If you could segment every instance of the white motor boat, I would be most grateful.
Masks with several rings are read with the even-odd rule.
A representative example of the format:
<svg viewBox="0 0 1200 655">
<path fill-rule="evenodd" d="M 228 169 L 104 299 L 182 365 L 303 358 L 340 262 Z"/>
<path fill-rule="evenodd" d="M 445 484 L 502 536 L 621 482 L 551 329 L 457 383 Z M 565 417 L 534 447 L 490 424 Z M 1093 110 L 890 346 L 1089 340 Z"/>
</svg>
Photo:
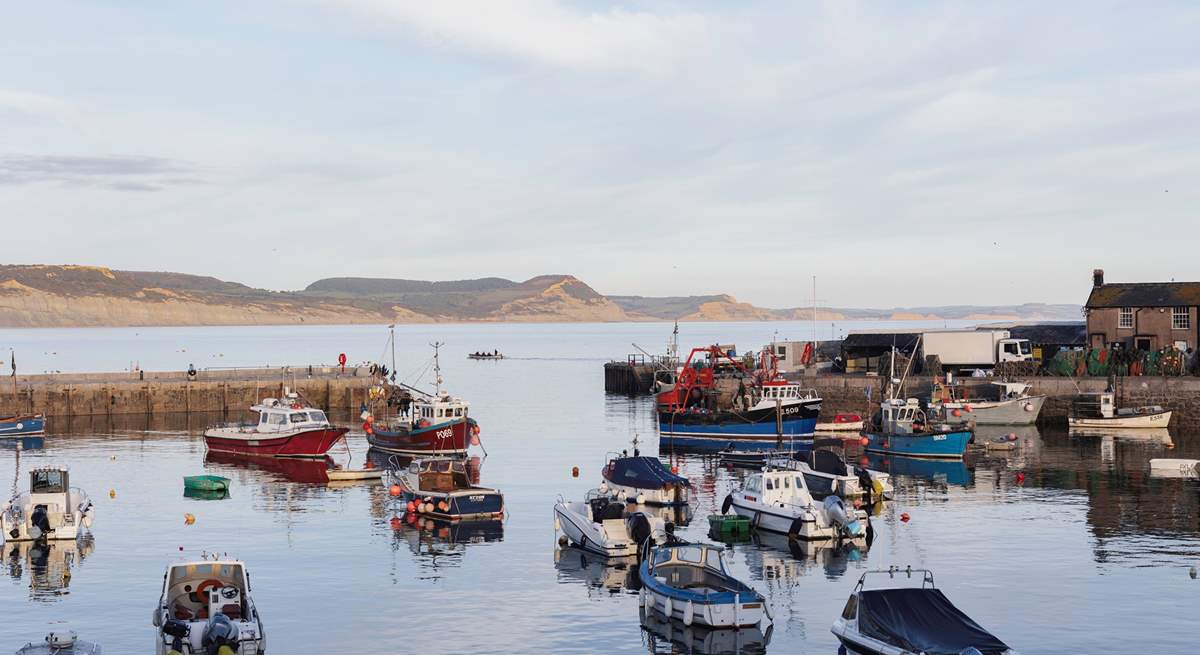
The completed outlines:
<svg viewBox="0 0 1200 655">
<path fill-rule="evenodd" d="M 995 381 L 989 384 L 997 390 L 987 397 L 969 398 L 964 396 L 964 388 L 957 385 L 935 385 L 929 406 L 935 412 L 944 413 L 950 423 L 973 422 L 977 425 L 1032 425 L 1036 422 L 1047 396 L 1029 394 L 1030 384 L 1019 382 Z"/>
<path fill-rule="evenodd" d="M 833 495 L 846 499 L 870 497 L 872 502 L 882 499 L 891 499 L 894 489 L 890 474 L 851 465 L 845 462 L 840 450 L 819 449 L 811 452 L 806 461 L 798 461 L 792 458 L 771 459 L 769 463 L 771 467 L 796 470 L 804 476 L 810 494 L 816 498 L 822 498 Z"/>
<path fill-rule="evenodd" d="M 595 490 L 587 494 L 584 501 L 566 501 L 560 498 L 554 507 L 556 532 L 561 532 L 566 542 L 582 550 L 608 557 L 633 557 L 638 555 L 640 546 L 649 538 L 656 543 L 664 543 L 674 528 L 673 523 L 669 526 L 662 518 L 638 511 L 629 511 L 625 503 L 608 497 Z"/>
<path fill-rule="evenodd" d="M 750 519 L 752 527 L 785 534 L 797 539 L 812 540 L 847 538 L 866 538 L 868 516 L 866 512 L 849 507 L 838 496 L 829 496 L 821 504 L 814 500 L 801 473 L 790 469 L 774 469 L 748 476 L 742 488 L 727 496 L 721 509 L 725 513 L 731 508 L 739 515 Z"/>
<path fill-rule="evenodd" d="M 159 605 L 154 610 L 152 623 L 158 630 L 156 641 L 156 655 L 188 655 L 215 652 L 223 645 L 239 655 L 259 655 L 265 652 L 265 636 L 262 622 L 251 596 L 249 578 L 243 562 L 229 559 L 204 559 L 169 565 L 166 571 Z"/>
<path fill-rule="evenodd" d="M 0 510 L 0 529 L 8 541 L 34 541 L 44 539 L 76 539 L 84 528 L 92 526 L 95 508 L 87 494 L 80 489 L 71 487 L 69 483 L 69 472 L 64 469 L 47 467 L 30 470 L 30 491 L 17 495 Z"/>
<path fill-rule="evenodd" d="M 1118 408 L 1113 390 L 1096 393 L 1087 393 L 1078 395 L 1073 402 L 1068 420 L 1070 428 L 1117 429 L 1165 428 L 1169 426 L 1172 412 L 1165 410 L 1160 406 L 1124 407 Z"/>
<path fill-rule="evenodd" d="M 29 643 L 16 651 L 16 655 L 100 655 L 102 651 L 101 645 L 97 643 L 79 639 L 76 633 L 71 631 L 53 632 L 47 635 L 42 643 Z"/>
</svg>

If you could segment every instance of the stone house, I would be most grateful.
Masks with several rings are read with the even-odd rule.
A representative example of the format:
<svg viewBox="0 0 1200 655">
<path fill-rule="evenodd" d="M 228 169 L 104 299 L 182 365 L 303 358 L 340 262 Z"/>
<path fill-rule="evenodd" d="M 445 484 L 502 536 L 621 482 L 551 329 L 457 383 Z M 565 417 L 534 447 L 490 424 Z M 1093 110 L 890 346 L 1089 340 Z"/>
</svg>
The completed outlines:
<svg viewBox="0 0 1200 655">
<path fill-rule="evenodd" d="M 1110 283 L 1104 283 L 1104 270 L 1096 269 L 1093 273 L 1093 287 L 1084 308 L 1089 345 L 1094 348 L 1104 348 L 1117 344 L 1121 347 L 1145 350 L 1157 350 L 1169 345 L 1185 351 L 1189 348 L 1196 348 L 1200 340 L 1200 282 Z"/>
</svg>

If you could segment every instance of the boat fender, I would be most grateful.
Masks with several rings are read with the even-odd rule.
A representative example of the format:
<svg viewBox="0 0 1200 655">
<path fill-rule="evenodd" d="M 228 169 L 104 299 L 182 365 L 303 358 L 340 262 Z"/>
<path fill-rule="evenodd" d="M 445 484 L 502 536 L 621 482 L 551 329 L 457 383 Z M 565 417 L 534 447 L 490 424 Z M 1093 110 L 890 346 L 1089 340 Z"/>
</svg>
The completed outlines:
<svg viewBox="0 0 1200 655">
<path fill-rule="evenodd" d="M 803 518 L 797 517 L 791 524 L 788 530 L 788 539 L 798 539 L 802 530 L 804 522 Z"/>
<path fill-rule="evenodd" d="M 1026 402 L 1023 407 L 1024 411 L 1028 412 L 1032 412 L 1034 408 L 1034 404 L 1030 402 Z"/>
<path fill-rule="evenodd" d="M 636 503 L 640 505 L 645 503 L 645 496 L 641 494 L 639 494 L 636 498 Z"/>
<path fill-rule="evenodd" d="M 732 495 L 728 493 L 722 503 L 722 514 L 728 513 L 732 505 Z"/>
<path fill-rule="evenodd" d="M 652 530 L 648 518 L 642 513 L 639 512 L 634 514 L 628 519 L 627 528 L 629 534 L 635 543 L 640 544 L 646 541 L 652 535 Z"/>
<path fill-rule="evenodd" d="M 693 601 L 688 600 L 684 608 L 683 622 L 685 626 L 691 626 L 693 622 Z"/>
<path fill-rule="evenodd" d="M 372 435 L 374 434 L 372 423 L 369 421 L 363 423 L 362 428 L 365 434 Z"/>
<path fill-rule="evenodd" d="M 672 598 L 668 596 L 664 600 L 663 613 L 669 618 L 673 618 L 673 605 Z"/>
</svg>

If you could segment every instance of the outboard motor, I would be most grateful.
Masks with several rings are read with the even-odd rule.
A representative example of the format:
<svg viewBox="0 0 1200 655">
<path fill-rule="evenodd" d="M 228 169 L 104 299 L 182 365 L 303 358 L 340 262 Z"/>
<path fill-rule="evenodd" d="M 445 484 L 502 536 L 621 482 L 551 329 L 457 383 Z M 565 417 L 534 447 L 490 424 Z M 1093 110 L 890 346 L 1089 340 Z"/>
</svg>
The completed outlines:
<svg viewBox="0 0 1200 655">
<path fill-rule="evenodd" d="M 213 615 L 206 626 L 202 639 L 202 646 L 205 650 L 206 655 L 219 655 L 223 647 L 236 653 L 238 648 L 239 636 L 237 628 L 225 614 L 218 612 Z"/>
<path fill-rule="evenodd" d="M 182 655 L 183 651 L 183 642 L 190 637 L 190 627 L 188 623 L 184 621 L 172 618 L 167 620 L 161 629 L 164 634 L 173 638 L 171 649 L 167 655 Z"/>
<path fill-rule="evenodd" d="M 852 512 L 847 509 L 842 499 L 837 496 L 827 496 L 823 502 L 823 506 L 831 522 L 839 526 L 844 534 L 851 536 L 861 536 L 863 529 Z"/>
<path fill-rule="evenodd" d="M 30 517 L 31 528 L 29 531 L 32 538 L 36 540 L 47 534 L 51 531 L 47 510 L 45 505 L 36 505 L 33 510 Z"/>
</svg>

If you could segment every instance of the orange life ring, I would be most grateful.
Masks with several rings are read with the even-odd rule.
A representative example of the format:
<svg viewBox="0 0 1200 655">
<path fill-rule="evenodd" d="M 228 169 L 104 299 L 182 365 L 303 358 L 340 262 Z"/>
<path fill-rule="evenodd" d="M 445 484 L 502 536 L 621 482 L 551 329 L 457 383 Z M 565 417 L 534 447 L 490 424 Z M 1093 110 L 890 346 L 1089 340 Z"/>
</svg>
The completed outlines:
<svg viewBox="0 0 1200 655">
<path fill-rule="evenodd" d="M 205 593 L 209 587 L 217 588 L 224 587 L 225 583 L 217 579 L 206 579 L 197 586 L 194 592 L 198 598 L 201 598 L 201 602 L 207 604 L 207 596 Z"/>
</svg>

